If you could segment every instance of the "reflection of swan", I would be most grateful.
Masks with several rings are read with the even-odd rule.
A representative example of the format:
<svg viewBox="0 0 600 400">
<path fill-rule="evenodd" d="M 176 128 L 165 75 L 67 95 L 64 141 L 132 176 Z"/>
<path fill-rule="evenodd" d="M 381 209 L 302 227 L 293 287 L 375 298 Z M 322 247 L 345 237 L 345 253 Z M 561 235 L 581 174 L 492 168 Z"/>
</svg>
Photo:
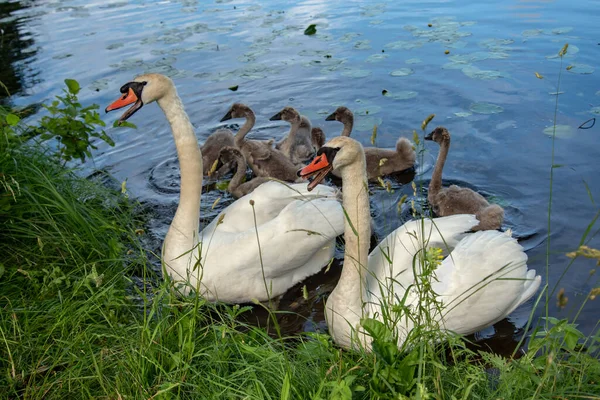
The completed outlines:
<svg viewBox="0 0 600 400">
<path fill-rule="evenodd" d="M 244 156 L 237 148 L 228 146 L 221 149 L 219 156 L 219 163 L 223 165 L 231 165 L 234 169 L 234 175 L 228 185 L 228 192 L 232 194 L 235 198 L 239 198 L 251 192 L 263 183 L 268 182 L 271 178 L 263 177 L 256 177 L 246 182 L 242 182 L 246 174 L 246 162 Z"/>
<path fill-rule="evenodd" d="M 429 187 L 428 196 L 428 200 L 435 212 L 439 216 L 446 216 L 466 213 L 475 214 L 480 222 L 473 230 L 480 230 L 499 229 L 504 219 L 504 211 L 500 206 L 495 204 L 491 205 L 483 196 L 468 188 L 462 188 L 453 184 L 447 188 L 442 188 L 442 172 L 449 150 L 451 138 L 450 134 L 446 128 L 442 127 L 438 127 L 425 137 L 425 139 L 434 141 L 440 145 L 440 152 L 432 176 Z"/>
<path fill-rule="evenodd" d="M 379 177 L 403 171 L 414 166 L 416 158 L 416 154 L 410 141 L 403 137 L 401 137 L 397 140 L 395 149 L 385 149 L 374 147 L 368 147 L 364 148 L 366 163 L 367 176 L 369 180 L 375 180 Z M 350 136 L 352 131 L 354 118 L 352 113 L 348 108 L 341 106 L 326 118 L 327 121 L 331 121 L 336 120 L 343 123 L 344 127 L 341 136 Z M 339 176 L 339 172 L 334 171 L 334 175 Z"/>
<path fill-rule="evenodd" d="M 214 163 L 218 161 L 220 150 L 227 146 L 234 146 L 234 137 L 232 131 L 228 129 L 219 129 L 209 136 L 201 147 L 201 150 L 203 162 L 203 175 L 207 177 L 213 168 Z M 234 167 L 229 164 L 226 164 L 209 175 L 217 179 L 229 172 Z"/>
<path fill-rule="evenodd" d="M 282 140 L 276 144 L 276 148 L 285 154 L 294 164 L 298 164 L 308 159 L 313 155 L 315 151 L 311 142 L 311 124 L 307 117 L 300 115 L 297 110 L 292 107 L 287 106 L 270 118 L 271 121 L 282 120 L 290 123 L 290 130 L 287 136 Z"/>
<path fill-rule="evenodd" d="M 341 171 L 343 183 L 343 206 L 347 213 L 344 266 L 340 280 L 326 302 L 326 314 L 330 332 L 336 342 L 345 347 L 355 347 L 359 342 L 370 349 L 370 339 L 360 328 L 361 317 L 382 319 L 382 313 L 393 312 L 393 305 L 406 294 L 405 307 L 429 307 L 421 302 L 414 286 L 417 282 L 413 270 L 414 255 L 421 255 L 424 247 L 450 248 L 452 252 L 435 271 L 436 278 L 430 277 L 430 284 L 441 309 L 432 304 L 427 311 L 431 319 L 438 322 L 442 328 L 462 334 L 473 333 L 502 319 L 536 292 L 540 284 L 540 277 L 526 267 L 527 257 L 518 243 L 506 234 L 495 230 L 465 233 L 478 222 L 474 215 L 465 214 L 434 219 L 411 221 L 398 228 L 384 239 L 367 258 L 371 233 L 368 192 L 364 153 L 361 145 L 350 137 L 335 137 L 319 150 L 317 158 L 299 173 L 304 177 L 316 175 L 309 188 L 315 186 L 332 168 Z M 414 325 L 414 321 L 402 315 L 395 327 L 401 346 Z M 421 265 L 417 257 L 414 267 L 419 273 Z"/>
<path fill-rule="evenodd" d="M 202 157 L 194 131 L 172 81 L 161 74 L 145 74 L 121 87 L 122 97 L 106 108 L 106 112 L 133 104 L 120 118 L 120 123 L 130 117 L 145 104 L 156 101 L 170 123 L 180 163 L 181 182 L 179 204 L 163 244 L 162 257 L 166 270 L 174 280 L 200 290 L 201 294 L 210 300 L 220 300 L 228 302 L 248 302 L 254 299 L 263 300 L 279 295 L 299 281 L 315 273 L 328 263 L 334 252 L 335 237 L 343 232 L 343 213 L 334 189 L 321 185 L 315 195 L 307 193 L 305 184 L 287 185 L 277 182 L 268 182 L 224 209 L 203 231 L 199 233 L 199 214 L 202 185 Z M 186 293 L 189 287 L 182 287 Z"/>
<path fill-rule="evenodd" d="M 245 158 L 248 165 L 257 177 L 272 177 L 280 180 L 293 182 L 297 180 L 297 167 L 280 151 L 272 148 L 272 141 L 247 140 L 245 137 L 254 125 L 256 120 L 254 112 L 246 105 L 239 103 L 234 103 L 228 112 L 221 120 L 221 122 L 234 118 L 245 118 L 246 122 L 239 130 L 235 136 L 235 146 L 240 149 Z"/>
</svg>

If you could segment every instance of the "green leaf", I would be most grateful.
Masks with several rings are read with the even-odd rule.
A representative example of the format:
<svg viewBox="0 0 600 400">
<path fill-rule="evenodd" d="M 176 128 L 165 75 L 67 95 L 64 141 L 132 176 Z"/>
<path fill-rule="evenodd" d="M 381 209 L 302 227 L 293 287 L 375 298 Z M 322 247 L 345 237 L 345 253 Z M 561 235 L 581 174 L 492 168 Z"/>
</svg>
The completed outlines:
<svg viewBox="0 0 600 400">
<path fill-rule="evenodd" d="M 80 89 L 80 85 L 79 84 L 76 80 L 70 79 L 65 79 L 64 81 L 67 86 L 70 93 L 75 95 L 79 93 Z"/>
<path fill-rule="evenodd" d="M 311 24 L 305 29 L 304 34 L 307 35 L 313 35 L 317 32 L 316 28 L 316 24 Z"/>
<path fill-rule="evenodd" d="M 120 123 L 117 119 L 113 124 L 113 127 L 118 128 L 130 128 L 137 129 L 137 126 L 134 124 L 127 121 L 122 121 Z"/>
<path fill-rule="evenodd" d="M 11 126 L 16 126 L 20 120 L 20 119 L 17 115 L 10 113 L 8 113 L 5 118 L 7 123 Z"/>
<path fill-rule="evenodd" d="M 236 86 L 232 86 L 228 88 L 229 90 L 233 91 L 237 91 L 239 86 L 240 85 L 234 85 Z"/>
</svg>

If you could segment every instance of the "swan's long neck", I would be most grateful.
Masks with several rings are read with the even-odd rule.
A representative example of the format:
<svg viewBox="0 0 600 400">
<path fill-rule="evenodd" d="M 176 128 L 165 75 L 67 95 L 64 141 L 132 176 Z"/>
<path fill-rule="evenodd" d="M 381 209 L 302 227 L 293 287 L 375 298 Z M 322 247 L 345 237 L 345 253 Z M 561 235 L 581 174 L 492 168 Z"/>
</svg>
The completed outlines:
<svg viewBox="0 0 600 400">
<path fill-rule="evenodd" d="M 245 115 L 247 120 L 245 122 L 236 134 L 234 139 L 236 147 L 240 148 L 247 134 L 252 128 L 254 125 L 256 120 L 255 115 L 252 111 L 248 111 Z"/>
<path fill-rule="evenodd" d="M 442 141 L 440 145 L 440 150 L 434 170 L 432 176 L 429 187 L 428 196 L 428 200 L 431 202 L 433 198 L 435 198 L 441 189 L 442 185 L 442 173 L 449 149 L 450 144 L 450 140 L 448 139 Z"/>
<path fill-rule="evenodd" d="M 353 118 L 346 118 L 343 122 L 343 130 L 341 134 L 341 136 L 344 136 L 349 137 L 351 134 L 353 127 Z"/>
<path fill-rule="evenodd" d="M 347 331 L 348 323 L 356 329 L 363 315 L 364 293 L 365 280 L 368 266 L 368 254 L 371 232 L 369 204 L 365 158 L 363 152 L 361 161 L 349 165 L 341 171 L 343 183 L 343 205 L 347 215 L 344 234 L 345 242 L 345 251 L 343 269 L 338 283 L 326 302 L 326 313 L 331 327 L 330 331 L 332 335 L 343 342 L 347 341 Z"/>
<path fill-rule="evenodd" d="M 291 126 L 290 125 L 290 130 L 286 139 L 287 140 L 289 145 L 288 147 L 286 156 L 291 159 L 296 146 L 296 137 L 300 127 L 300 119 L 297 120 L 299 121 L 292 121 L 290 122 Z"/>
<path fill-rule="evenodd" d="M 228 188 L 229 192 L 233 194 L 234 191 L 242 184 L 245 177 L 246 171 L 246 162 L 244 158 L 240 156 L 235 157 L 236 168 L 235 172 L 229 184 Z"/>
<path fill-rule="evenodd" d="M 165 239 L 163 258 L 167 264 L 178 263 L 175 259 L 191 249 L 197 243 L 199 226 L 200 205 L 203 171 L 202 156 L 193 127 L 185 111 L 182 103 L 175 90 L 171 92 L 157 101 L 170 124 L 178 155 L 181 179 L 179 204 Z"/>
</svg>

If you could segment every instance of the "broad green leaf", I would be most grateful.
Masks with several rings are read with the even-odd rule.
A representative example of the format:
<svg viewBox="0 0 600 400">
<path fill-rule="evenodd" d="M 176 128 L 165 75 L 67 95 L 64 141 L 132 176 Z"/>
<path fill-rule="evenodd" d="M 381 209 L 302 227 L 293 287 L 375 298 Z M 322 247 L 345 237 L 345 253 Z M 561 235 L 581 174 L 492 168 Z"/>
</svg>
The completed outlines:
<svg viewBox="0 0 600 400">
<path fill-rule="evenodd" d="M 80 89 L 80 85 L 79 84 L 76 80 L 70 79 L 65 79 L 65 81 L 64 81 L 68 88 L 70 93 L 75 95 L 79 93 Z"/>
<path fill-rule="evenodd" d="M 7 114 L 5 118 L 8 125 L 12 126 L 16 126 L 20 120 L 20 119 L 17 115 L 10 113 L 8 114 Z"/>
</svg>

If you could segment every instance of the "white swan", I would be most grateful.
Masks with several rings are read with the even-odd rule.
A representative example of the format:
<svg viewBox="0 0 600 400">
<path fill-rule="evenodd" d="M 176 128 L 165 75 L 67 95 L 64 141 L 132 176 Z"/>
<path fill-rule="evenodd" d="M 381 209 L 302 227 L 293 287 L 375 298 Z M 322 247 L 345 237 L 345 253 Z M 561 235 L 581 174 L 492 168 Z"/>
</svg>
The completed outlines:
<svg viewBox="0 0 600 400">
<path fill-rule="evenodd" d="M 506 233 L 494 231 L 467 232 L 478 223 L 474 215 L 458 215 L 434 219 L 407 222 L 385 238 L 367 258 L 370 235 L 370 216 L 364 151 L 359 143 L 349 137 L 336 137 L 322 147 L 314 161 L 298 173 L 305 178 L 316 175 L 307 188 L 315 187 L 331 169 L 338 169 L 343 179 L 343 205 L 348 215 L 345 232 L 345 257 L 341 278 L 326 302 L 326 317 L 331 335 L 338 344 L 344 347 L 357 347 L 359 343 L 369 349 L 372 341 L 360 326 L 361 318 L 368 317 L 382 320 L 383 304 L 396 304 L 409 289 L 405 305 L 411 307 L 419 305 L 414 286 L 413 259 L 423 248 L 432 246 L 452 250 L 436 270 L 437 282 L 432 278 L 431 285 L 442 305 L 441 311 L 429 309 L 430 316 L 439 323 L 441 328 L 461 334 L 473 333 L 504 318 L 536 292 L 542 279 L 526 266 L 527 257 L 520 245 Z M 414 325 L 409 318 L 402 317 L 395 329 L 401 346 Z M 417 261 L 416 267 L 419 274 L 421 264 Z M 423 238 L 429 241 L 425 247 Z"/>
<path fill-rule="evenodd" d="M 305 184 L 286 185 L 275 181 L 266 183 L 227 207 L 203 230 L 199 232 L 199 215 L 202 184 L 202 157 L 194 131 L 172 81 L 161 74 L 146 74 L 138 77 L 121 87 L 122 97 L 107 107 L 106 112 L 133 104 L 122 116 L 118 122 L 126 120 L 145 104 L 156 101 L 170 123 L 179 158 L 181 177 L 179 205 L 163 243 L 162 260 L 168 273 L 179 285 L 183 292 L 196 288 L 208 299 L 229 302 L 263 301 L 281 294 L 296 283 L 317 272 L 333 257 L 336 236 L 342 234 L 344 225 L 342 208 L 333 189 L 320 185 L 315 195 L 307 192 Z"/>
</svg>

